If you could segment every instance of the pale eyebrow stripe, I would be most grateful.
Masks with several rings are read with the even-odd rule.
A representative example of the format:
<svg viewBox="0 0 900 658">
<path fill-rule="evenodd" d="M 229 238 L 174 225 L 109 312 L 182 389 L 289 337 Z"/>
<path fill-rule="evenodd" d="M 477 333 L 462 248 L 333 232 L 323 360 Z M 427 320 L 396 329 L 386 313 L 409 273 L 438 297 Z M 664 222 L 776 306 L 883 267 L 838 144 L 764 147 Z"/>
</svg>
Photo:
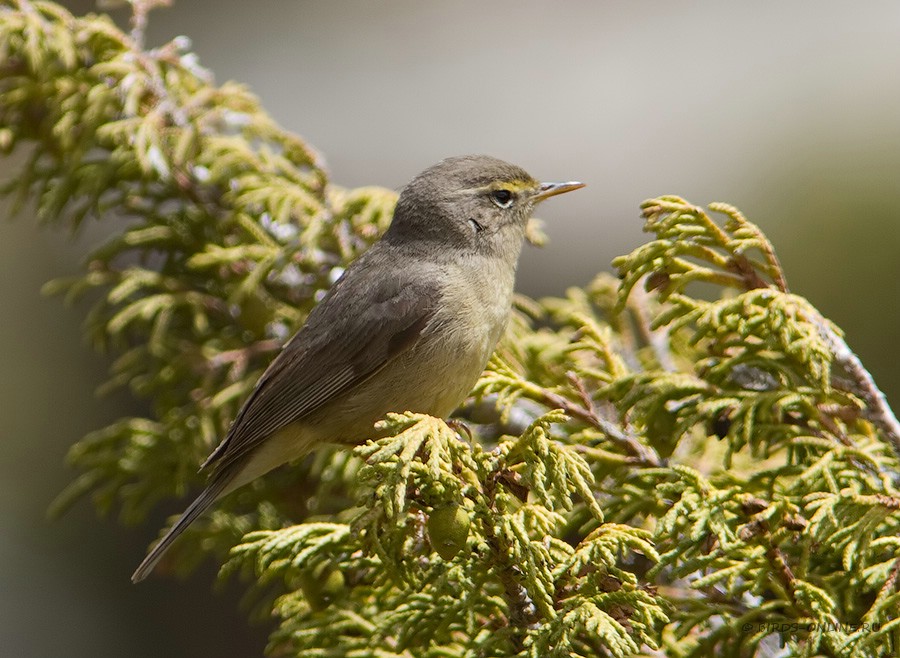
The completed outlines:
<svg viewBox="0 0 900 658">
<path fill-rule="evenodd" d="M 485 193 L 500 189 L 508 189 L 513 192 L 517 193 L 532 190 L 536 190 L 540 184 L 534 181 L 518 180 L 513 181 L 506 181 L 493 183 L 473 188 L 469 188 L 459 192 L 470 192 Z"/>
</svg>

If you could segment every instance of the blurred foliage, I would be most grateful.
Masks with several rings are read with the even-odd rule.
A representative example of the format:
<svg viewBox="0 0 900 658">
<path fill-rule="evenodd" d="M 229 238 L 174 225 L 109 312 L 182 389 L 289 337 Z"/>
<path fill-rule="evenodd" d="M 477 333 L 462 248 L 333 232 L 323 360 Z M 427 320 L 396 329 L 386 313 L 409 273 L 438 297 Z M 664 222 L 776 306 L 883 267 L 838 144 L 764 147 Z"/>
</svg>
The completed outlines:
<svg viewBox="0 0 900 658">
<path fill-rule="evenodd" d="M 161 570 L 187 572 L 209 553 L 251 584 L 247 600 L 281 620 L 269 647 L 273 655 L 350 656 L 619 656 L 659 652 L 673 656 L 747 656 L 763 650 L 794 656 L 879 656 L 900 651 L 897 463 L 898 425 L 883 397 L 834 327 L 801 297 L 790 293 L 770 243 L 730 205 L 713 204 L 710 213 L 673 196 L 643 204 L 650 242 L 614 262 L 621 280 L 604 275 L 561 299 L 519 300 L 509 331 L 463 412 L 474 435 L 464 440 L 443 420 L 411 414 L 395 414 L 383 421 L 389 435 L 348 452 L 330 448 L 230 495 L 180 541 Z M 47 285 L 48 292 L 93 300 L 85 328 L 97 348 L 117 355 L 107 388 L 127 388 L 153 406 L 151 417 L 123 419 L 74 445 L 70 459 L 82 474 L 58 500 L 59 510 L 87 495 L 102 513 L 117 508 L 125 521 L 136 522 L 161 500 L 201 486 L 196 468 L 223 433 L 268 361 L 342 271 L 387 226 L 396 196 L 379 188 L 344 190 L 332 184 L 314 150 L 273 123 L 248 91 L 232 83 L 216 86 L 182 39 L 148 51 L 141 38 L 151 1 L 134 3 L 133 31 L 124 34 L 104 16 L 73 17 L 55 4 L 20 1 L 0 3 L 0 149 L 27 154 L 27 162 L 2 190 L 21 204 L 35 202 L 43 220 L 77 229 L 87 219 L 121 218 L 110 240 L 90 254 L 83 274 Z"/>
</svg>

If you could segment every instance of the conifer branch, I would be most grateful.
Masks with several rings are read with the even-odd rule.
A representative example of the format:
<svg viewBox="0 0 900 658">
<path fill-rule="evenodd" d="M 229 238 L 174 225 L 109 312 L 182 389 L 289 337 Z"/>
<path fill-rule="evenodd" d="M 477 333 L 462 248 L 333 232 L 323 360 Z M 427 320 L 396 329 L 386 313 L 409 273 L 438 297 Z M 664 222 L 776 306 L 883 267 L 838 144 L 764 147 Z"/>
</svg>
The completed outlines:
<svg viewBox="0 0 900 658">
<path fill-rule="evenodd" d="M 815 312 L 809 319 L 816 325 L 823 339 L 828 345 L 834 355 L 836 364 L 849 374 L 852 382 L 850 392 L 860 397 L 864 402 L 862 411 L 863 415 L 881 429 L 897 455 L 900 456 L 900 423 L 890 406 L 885 395 L 878 387 L 871 374 L 863 365 L 860 359 L 849 347 L 839 331 L 835 330 L 832 324 Z"/>
<path fill-rule="evenodd" d="M 596 412 L 592 405 L 580 406 L 558 394 L 546 389 L 535 391 L 537 399 L 545 403 L 548 407 L 561 409 L 572 416 L 581 419 L 602 432 L 613 441 L 623 446 L 632 455 L 634 464 L 646 466 L 660 466 L 660 459 L 651 448 L 641 445 L 634 436 L 629 435 L 626 429 L 621 428 L 614 423 L 600 417 Z M 579 392 L 582 396 L 587 397 L 582 387 Z"/>
<path fill-rule="evenodd" d="M 643 203 L 648 241 L 614 262 L 621 279 L 604 274 L 558 299 L 518 299 L 509 330 L 466 406 L 467 442 L 442 420 L 402 412 L 384 419 L 378 438 L 352 450 L 323 448 L 309 461 L 281 469 L 221 503 L 187 532 L 161 571 L 186 573 L 211 556 L 260 596 L 279 624 L 269 640 L 271 654 L 451 658 L 470 656 L 630 656 L 641 652 L 692 658 L 751 655 L 777 643 L 785 656 L 844 655 L 865 658 L 894 654 L 900 642 L 900 489 L 900 424 L 871 376 L 834 327 L 805 299 L 790 292 L 773 247 L 756 225 L 727 203 L 702 208 L 670 195 Z M 340 274 L 388 225 L 396 195 L 380 188 L 341 189 L 332 183 L 316 150 L 275 124 L 250 94 L 232 82 L 217 87 L 181 39 L 149 51 L 142 47 L 148 11 L 165 0 L 136 0 L 130 35 L 102 16 L 76 18 L 52 2 L 4 1 L 0 6 L 0 151 L 28 156 L 2 190 L 19 208 L 33 200 L 43 221 L 76 229 L 85 221 L 119 214 L 130 219 L 89 256 L 85 270 L 45 288 L 72 301 L 94 291 L 85 330 L 96 346 L 115 355 L 107 388 L 125 388 L 149 403 L 147 418 L 123 418 L 74 444 L 69 459 L 80 474 L 54 505 L 56 511 L 87 497 L 101 513 L 117 510 L 125 521 L 139 521 L 160 501 L 200 486 L 196 468 L 222 435 L 268 362 Z M 698 281 L 719 287 L 718 297 L 696 295 Z"/>
</svg>

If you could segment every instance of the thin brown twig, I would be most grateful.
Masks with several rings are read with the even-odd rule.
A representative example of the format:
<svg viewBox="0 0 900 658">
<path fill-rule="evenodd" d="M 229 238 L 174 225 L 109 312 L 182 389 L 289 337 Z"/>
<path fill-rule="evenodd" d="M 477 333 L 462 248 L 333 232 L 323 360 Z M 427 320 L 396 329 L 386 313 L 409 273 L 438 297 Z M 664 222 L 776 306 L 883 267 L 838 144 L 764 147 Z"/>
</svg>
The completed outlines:
<svg viewBox="0 0 900 658">
<path fill-rule="evenodd" d="M 592 407 L 592 404 L 586 407 L 582 407 L 561 395 L 545 389 L 540 389 L 540 396 L 545 404 L 562 410 L 571 416 L 579 418 L 604 433 L 609 439 L 622 446 L 632 454 L 636 462 L 642 465 L 657 467 L 663 463 L 653 448 L 643 445 L 633 436 L 619 428 L 616 424 L 600 417 Z"/>
<path fill-rule="evenodd" d="M 654 330 L 651 325 L 648 303 L 648 295 L 643 285 L 639 283 L 632 290 L 630 306 L 633 310 L 637 328 L 644 339 L 653 351 L 660 368 L 667 372 L 673 372 L 677 370 L 669 348 L 669 334 L 668 327 L 662 327 Z"/>
<path fill-rule="evenodd" d="M 891 445 L 896 455 L 900 456 L 900 423 L 890 406 L 885 395 L 878 387 L 872 375 L 863 365 L 860 359 L 850 348 L 844 339 L 833 329 L 825 318 L 816 313 L 806 319 L 813 323 L 833 354 L 836 363 L 842 367 L 850 377 L 852 382 L 852 392 L 864 400 L 863 416 L 877 426 Z"/>
<path fill-rule="evenodd" d="M 767 557 L 774 568 L 774 574 L 781 583 L 790 597 L 792 603 L 801 614 L 808 617 L 812 616 L 811 612 L 798 599 L 796 595 L 796 579 L 788 562 L 787 557 L 783 551 L 779 548 L 770 535 L 768 534 L 769 546 L 766 552 Z"/>
<path fill-rule="evenodd" d="M 587 390 L 582 379 L 573 371 L 568 371 L 566 374 L 568 380 L 575 388 L 585 408 L 595 413 L 596 415 L 596 411 L 593 400 Z"/>
<path fill-rule="evenodd" d="M 878 594 L 872 608 L 875 608 L 895 587 L 900 576 L 900 556 L 894 562 L 888 576 Z"/>
</svg>

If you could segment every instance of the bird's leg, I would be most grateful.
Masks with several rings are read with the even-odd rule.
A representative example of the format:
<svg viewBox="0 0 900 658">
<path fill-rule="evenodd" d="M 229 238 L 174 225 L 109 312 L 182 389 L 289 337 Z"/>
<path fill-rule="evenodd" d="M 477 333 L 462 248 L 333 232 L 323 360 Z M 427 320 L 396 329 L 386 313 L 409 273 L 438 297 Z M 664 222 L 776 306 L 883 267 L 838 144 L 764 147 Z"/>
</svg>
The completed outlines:
<svg viewBox="0 0 900 658">
<path fill-rule="evenodd" d="M 466 423 L 459 419 L 453 418 L 445 420 L 446 424 L 458 434 L 462 438 L 463 431 L 467 435 L 469 443 L 473 443 L 474 440 L 472 432 Z"/>
</svg>

